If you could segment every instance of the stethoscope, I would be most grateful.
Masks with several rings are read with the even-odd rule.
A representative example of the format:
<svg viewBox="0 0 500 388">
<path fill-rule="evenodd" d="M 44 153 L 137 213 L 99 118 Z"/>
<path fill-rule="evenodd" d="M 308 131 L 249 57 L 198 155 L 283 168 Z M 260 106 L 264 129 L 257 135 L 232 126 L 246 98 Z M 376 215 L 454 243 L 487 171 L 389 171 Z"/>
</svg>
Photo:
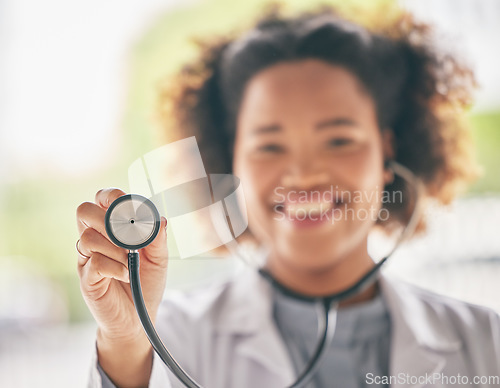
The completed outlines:
<svg viewBox="0 0 500 388">
<path fill-rule="evenodd" d="M 146 309 L 141 287 L 139 272 L 140 263 L 138 250 L 147 246 L 154 240 L 160 229 L 160 215 L 155 205 L 148 199 L 142 196 L 134 194 L 127 194 L 116 199 L 107 210 L 105 217 L 106 232 L 113 243 L 122 248 L 129 250 L 128 257 L 129 275 L 132 294 L 137 313 L 146 334 L 154 350 L 171 371 L 187 388 L 203 388 L 196 381 L 185 372 L 166 348 L 158 335 Z M 389 253 L 379 261 L 353 285 L 337 293 L 320 297 L 311 297 L 300 294 L 279 283 L 269 272 L 261 268 L 258 272 L 284 293 L 296 299 L 314 301 L 317 306 L 319 339 L 316 348 L 310 360 L 303 371 L 289 388 L 295 388 L 304 387 L 314 375 L 333 338 L 335 329 L 338 306 L 340 302 L 361 292 L 374 283 L 381 268 L 405 239 L 413 233 L 417 224 L 419 215 L 421 194 L 421 183 L 410 170 L 396 162 L 390 161 L 387 166 L 397 175 L 413 186 L 415 197 L 413 212 L 406 226 Z"/>
</svg>

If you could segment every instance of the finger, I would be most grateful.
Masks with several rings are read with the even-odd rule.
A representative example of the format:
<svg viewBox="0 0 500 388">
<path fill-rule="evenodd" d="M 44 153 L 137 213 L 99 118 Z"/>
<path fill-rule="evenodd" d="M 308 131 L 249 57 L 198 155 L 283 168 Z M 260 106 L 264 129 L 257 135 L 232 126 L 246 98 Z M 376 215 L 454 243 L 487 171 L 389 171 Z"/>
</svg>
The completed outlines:
<svg viewBox="0 0 500 388">
<path fill-rule="evenodd" d="M 113 201 L 122 196 L 126 193 L 119 189 L 115 188 L 105 188 L 107 189 L 102 189 L 97 192 L 95 198 L 95 203 L 103 209 L 107 209 L 113 202 Z"/>
<path fill-rule="evenodd" d="M 149 245 L 142 250 L 147 259 L 157 264 L 166 266 L 168 258 L 167 239 L 167 222 L 166 218 L 162 216 L 161 221 L 160 230 L 157 236 L 150 245 Z"/>
<path fill-rule="evenodd" d="M 82 234 L 78 246 L 80 253 L 87 257 L 79 256 L 79 265 L 85 265 L 88 260 L 88 257 L 95 253 L 99 253 L 112 259 L 113 260 L 117 261 L 126 267 L 128 266 L 128 256 L 126 250 L 118 247 L 93 228 L 87 228 Z"/>
<path fill-rule="evenodd" d="M 86 262 L 90 257 L 82 253 L 80 245 L 80 240 L 79 238 L 76 242 L 76 250 L 78 254 L 78 266 L 84 265 Z"/>
<path fill-rule="evenodd" d="M 87 228 L 92 228 L 99 232 L 102 236 L 107 236 L 104 222 L 105 210 L 97 205 L 93 203 L 89 202 L 84 202 L 78 206 L 77 211 L 77 223 L 79 231 L 80 237 Z"/>
<path fill-rule="evenodd" d="M 94 253 L 80 271 L 83 286 L 90 287 L 94 286 L 106 278 L 114 279 L 128 283 L 129 281 L 129 276 L 127 268 L 122 264 L 99 253 Z"/>
</svg>

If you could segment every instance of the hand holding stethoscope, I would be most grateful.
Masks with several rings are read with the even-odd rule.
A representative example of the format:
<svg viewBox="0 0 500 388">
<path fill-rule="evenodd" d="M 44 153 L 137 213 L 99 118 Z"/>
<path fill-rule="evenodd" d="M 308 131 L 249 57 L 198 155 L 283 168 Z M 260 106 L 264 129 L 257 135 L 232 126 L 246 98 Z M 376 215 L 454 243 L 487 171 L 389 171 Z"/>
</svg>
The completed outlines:
<svg viewBox="0 0 500 388">
<path fill-rule="evenodd" d="M 160 216 L 154 204 L 146 198 L 132 194 L 119 196 L 108 208 L 105 215 L 105 230 L 111 241 L 118 247 L 128 250 L 127 258 L 132 298 L 138 315 L 145 332 L 153 348 L 166 365 L 183 383 L 186 387 L 197 388 L 202 387 L 190 377 L 175 360 L 165 347 L 159 337 L 149 316 L 141 285 L 144 270 L 139 270 L 140 263 L 139 250 L 146 247 L 154 241 L 161 228 Z M 414 189 L 414 207 L 412 216 L 392 250 L 370 270 L 365 274 L 353 285 L 337 293 L 319 298 L 314 298 L 318 307 L 318 320 L 320 328 L 317 347 L 310 361 L 304 370 L 290 387 L 296 388 L 303 387 L 310 380 L 317 368 L 334 334 L 337 306 L 340 301 L 348 298 L 360 292 L 373 283 L 380 269 L 399 245 L 415 228 L 419 216 L 420 183 L 409 170 L 395 162 L 390 162 L 389 166 L 393 172 L 405 180 Z M 307 298 L 287 289 L 276 281 L 269 272 L 261 271 L 262 275 L 266 277 L 289 294 L 298 298 Z M 89 256 L 78 250 L 83 259 L 92 260 Z M 122 258 L 121 266 L 125 264 Z"/>
<path fill-rule="evenodd" d="M 85 202 L 77 208 L 77 221 L 80 238 L 77 243 L 78 254 L 78 272 L 80 279 L 80 285 L 83 297 L 99 327 L 97 342 L 99 351 L 99 360 L 112 380 L 119 386 L 130 384 L 134 381 L 141 382 L 141 373 L 149 374 L 148 366 L 144 362 L 152 362 L 151 347 L 143 331 L 132 300 L 128 270 L 128 250 L 118 247 L 108 238 L 104 220 L 106 211 L 111 203 L 126 193 L 117 189 L 104 189 L 96 194 L 95 203 Z M 162 299 L 166 279 L 167 251 L 166 219 L 158 219 L 159 229 L 157 238 L 148 246 L 140 249 L 142 286 L 145 302 L 153 318 Z M 116 234 L 123 237 L 128 228 L 124 228 Z M 137 370 L 133 367 L 138 364 Z M 116 368 L 116 374 L 112 373 Z"/>
</svg>

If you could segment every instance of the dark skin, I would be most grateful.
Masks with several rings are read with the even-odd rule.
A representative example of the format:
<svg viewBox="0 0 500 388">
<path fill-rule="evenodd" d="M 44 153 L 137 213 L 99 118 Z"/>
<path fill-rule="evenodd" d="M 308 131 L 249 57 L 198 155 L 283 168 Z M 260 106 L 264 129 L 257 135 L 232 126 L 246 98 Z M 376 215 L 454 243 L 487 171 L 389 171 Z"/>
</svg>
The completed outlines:
<svg viewBox="0 0 500 388">
<path fill-rule="evenodd" d="M 105 230 L 104 217 L 106 210 L 113 201 L 126 193 L 118 189 L 109 188 L 97 192 L 94 203 L 88 202 L 82 203 L 77 210 L 77 222 L 80 238 L 78 245 L 78 270 L 81 291 L 87 305 L 98 324 L 97 339 L 98 360 L 103 370 L 118 387 L 147 387 L 152 367 L 152 349 L 139 321 L 132 299 L 128 275 L 128 264 L 127 251 L 114 245 L 109 239 Z M 152 320 L 154 321 L 162 297 L 166 279 L 168 258 L 167 247 L 166 220 L 163 218 L 159 235 L 152 244 L 140 250 L 141 258 L 141 283 L 146 304 Z"/>
<path fill-rule="evenodd" d="M 260 72 L 250 80 L 245 91 L 238 119 L 233 168 L 235 175 L 241 179 L 244 190 L 250 228 L 257 239 L 271 250 L 266 267 L 281 283 L 300 293 L 315 296 L 337 292 L 353 284 L 374 265 L 367 251 L 368 234 L 374 225 L 375 219 L 364 220 L 356 215 L 380 209 L 381 204 L 373 194 L 380 193 L 391 176 L 383 167 L 384 160 L 392 156 L 389 131 L 382 131 L 378 126 L 374 102 L 353 74 L 341 67 L 336 67 L 321 61 L 313 59 L 277 64 Z M 366 202 L 333 204 L 318 200 L 312 193 L 326 193 L 332 187 L 341 192 L 366 192 Z M 314 221 L 318 214 L 310 211 L 316 207 L 324 209 L 330 207 L 347 214 L 338 221 Z M 350 304 L 371 298 L 376 291 L 374 287 L 343 304 Z M 310 218 L 309 222 L 296 222 L 298 211 Z M 282 216 L 277 217 L 276 203 L 282 206 Z M 353 210 L 348 215 L 346 208 Z"/>
<path fill-rule="evenodd" d="M 251 230 L 258 239 L 269 247 L 271 252 L 266 266 L 278 280 L 293 290 L 309 295 L 323 295 L 338 291 L 352 284 L 374 265 L 367 252 L 367 236 L 375 221 L 355 218 L 334 223 L 313 221 L 297 222 L 288 218 L 276 220 L 276 187 L 282 187 L 287 194 L 296 191 L 324 191 L 332 185 L 348 191 L 360 190 L 369 193 L 380 192 L 391 176 L 383 169 L 383 161 L 391 155 L 389 132 L 378 129 L 373 101 L 353 75 L 345 70 L 314 59 L 277 65 L 264 70 L 253 77 L 246 88 L 238 121 L 234 155 L 234 174 L 240 178 L 243 185 Z M 125 192 L 117 189 L 106 189 L 98 192 L 94 203 L 87 202 L 80 205 L 77 211 L 77 223 L 80 232 L 78 266 L 82 294 L 98 325 L 97 345 L 99 364 L 117 387 L 148 387 L 152 363 L 152 350 L 143 332 L 133 306 L 127 272 L 127 252 L 115 246 L 107 237 L 104 226 L 104 214 L 109 205 Z M 168 262 L 166 224 L 163 219 L 160 234 L 151 245 L 141 250 L 141 281 L 148 310 L 154 321 L 164 290 Z M 318 203 L 293 204 L 293 195 L 283 205 L 289 215 L 306 207 L 317 207 Z M 371 197 L 371 201 L 347 205 L 355 211 L 380 208 L 381 204 Z M 344 303 L 346 305 L 369 299 L 376 293 L 376 285 Z"/>
</svg>

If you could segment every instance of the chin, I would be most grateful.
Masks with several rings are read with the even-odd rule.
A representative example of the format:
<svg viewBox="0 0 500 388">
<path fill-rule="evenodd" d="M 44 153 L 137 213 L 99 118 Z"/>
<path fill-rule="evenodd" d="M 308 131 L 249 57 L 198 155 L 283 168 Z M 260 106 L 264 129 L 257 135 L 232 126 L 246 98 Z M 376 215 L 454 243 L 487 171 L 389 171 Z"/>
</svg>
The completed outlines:
<svg viewBox="0 0 500 388">
<path fill-rule="evenodd" d="M 301 267 L 305 270 L 322 270 L 333 265 L 341 259 L 342 255 L 339 244 L 332 244 L 332 241 L 317 241 L 294 239 L 294 241 L 285 241 L 277 242 L 276 247 L 276 254 L 280 256 L 282 260 L 296 267 Z"/>
</svg>

